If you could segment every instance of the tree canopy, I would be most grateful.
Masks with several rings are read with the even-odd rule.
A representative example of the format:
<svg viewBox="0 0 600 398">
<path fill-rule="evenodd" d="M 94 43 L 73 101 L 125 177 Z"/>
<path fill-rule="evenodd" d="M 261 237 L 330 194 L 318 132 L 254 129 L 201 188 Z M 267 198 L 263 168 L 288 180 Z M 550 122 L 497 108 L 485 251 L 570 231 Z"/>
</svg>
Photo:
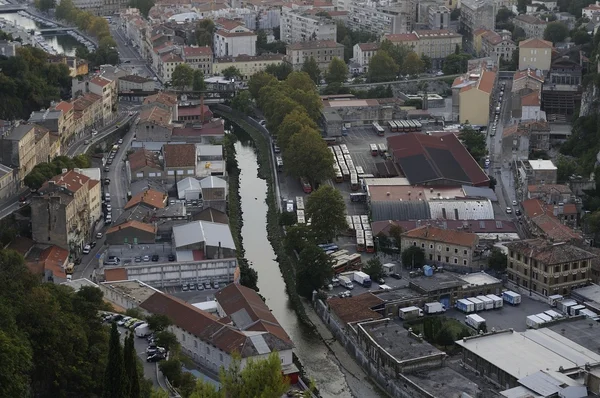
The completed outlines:
<svg viewBox="0 0 600 398">
<path fill-rule="evenodd" d="M 337 235 L 348 228 L 345 216 L 346 207 L 341 192 L 329 185 L 321 185 L 318 189 L 309 196 L 306 205 L 306 216 L 311 219 L 311 224 L 314 234 L 320 242 L 331 242 Z"/>
<path fill-rule="evenodd" d="M 550 41 L 554 44 L 564 41 L 569 35 L 569 28 L 562 22 L 555 21 L 547 24 L 546 28 L 544 31 L 544 39 Z"/>
<path fill-rule="evenodd" d="M 147 19 L 150 9 L 154 6 L 155 2 L 154 0 L 130 0 L 129 3 L 129 7 L 135 8 L 139 9 L 141 14 L 145 16 Z"/>
<path fill-rule="evenodd" d="M 488 152 L 487 148 L 485 135 L 469 127 L 464 127 L 461 131 L 458 137 L 462 142 L 465 147 L 474 159 L 478 161 L 484 157 Z"/>
<path fill-rule="evenodd" d="M 246 90 L 240 92 L 235 95 L 231 102 L 231 107 L 236 110 L 246 115 L 250 114 L 252 107 L 252 101 L 251 94 Z"/>
<path fill-rule="evenodd" d="M 362 271 L 366 273 L 370 276 L 372 280 L 376 280 L 384 276 L 383 264 L 378 256 L 376 256 L 367 261 L 366 265 L 363 266 Z"/>
<path fill-rule="evenodd" d="M 334 57 L 330 63 L 328 69 L 326 77 L 327 83 L 331 84 L 332 83 L 343 83 L 346 81 L 348 74 L 348 68 L 343 60 L 339 58 Z"/>
<path fill-rule="evenodd" d="M 199 69 L 195 69 L 194 71 L 193 69 L 193 75 L 192 86 L 194 91 L 202 91 L 206 89 L 206 84 L 205 84 L 203 71 Z"/>
<path fill-rule="evenodd" d="M 507 256 L 501 250 L 497 248 L 493 248 L 488 259 L 488 266 L 495 271 L 502 272 L 506 269 L 507 265 Z"/>
<path fill-rule="evenodd" d="M 321 72 L 317 62 L 316 62 L 315 58 L 311 56 L 311 57 L 306 59 L 303 64 L 302 69 L 303 72 L 306 72 L 315 84 L 319 84 L 320 82 Z"/>
<path fill-rule="evenodd" d="M 239 69 L 234 66 L 230 66 L 222 71 L 221 74 L 222 74 L 224 78 L 228 79 L 241 78 L 242 76 L 241 71 L 240 73 Z"/>
<path fill-rule="evenodd" d="M 412 76 L 417 75 L 423 72 L 425 67 L 424 63 L 421 59 L 418 54 L 412 51 L 406 55 L 403 62 L 400 67 L 400 73 L 403 74 Z"/>
<path fill-rule="evenodd" d="M 71 170 L 75 168 L 88 168 L 91 164 L 90 159 L 85 155 L 79 155 L 72 158 L 65 156 L 59 156 L 55 158 L 49 163 L 38 163 L 24 179 L 24 184 L 31 189 L 39 189 L 46 181 L 59 174 L 61 174 L 63 169 Z"/>
<path fill-rule="evenodd" d="M 179 90 L 184 91 L 188 87 L 192 86 L 194 82 L 194 71 L 191 66 L 185 63 L 179 63 L 175 68 L 172 73 L 171 80 L 171 85 Z"/>
<path fill-rule="evenodd" d="M 333 275 L 332 259 L 319 247 L 315 245 L 308 245 L 299 253 L 298 266 L 296 277 L 296 284 L 298 293 L 302 296 L 307 298 L 311 298 L 312 292 L 321 289 L 327 279 Z"/>
<path fill-rule="evenodd" d="M 447 75 L 451 75 L 463 73 L 467 71 L 468 61 L 473 57 L 469 54 L 465 53 L 460 53 L 456 54 L 451 54 L 445 58 L 444 63 L 442 69 L 443 73 Z"/>
<path fill-rule="evenodd" d="M 401 255 L 403 266 L 406 268 L 410 268 L 412 267 L 417 268 L 422 267 L 425 263 L 425 255 L 424 251 L 420 247 L 414 246 L 410 246 L 403 250 Z"/>
<path fill-rule="evenodd" d="M 317 127 L 316 123 L 310 117 L 306 112 L 300 109 L 296 109 L 285 116 L 276 133 L 277 137 L 277 142 L 280 148 L 281 148 L 285 151 L 291 138 L 296 134 L 306 134 L 307 131 L 316 131 Z"/>
<path fill-rule="evenodd" d="M 293 135 L 290 139 L 283 154 L 284 168 L 288 174 L 296 178 L 306 178 L 310 184 L 314 187 L 318 184 L 334 176 L 333 171 L 333 155 L 329 150 L 326 143 L 318 132 L 312 129 L 305 129 Z"/>
<path fill-rule="evenodd" d="M 213 43 L 213 35 L 216 29 L 215 25 L 212 19 L 208 18 L 203 18 L 197 23 L 196 28 L 196 32 L 195 36 L 196 40 L 196 44 L 200 46 L 210 46 L 212 49 Z"/>
<path fill-rule="evenodd" d="M 271 83 L 276 83 L 276 78 L 272 75 L 268 73 L 264 72 L 260 72 L 251 76 L 248 82 L 248 90 L 251 94 L 254 99 L 259 100 L 259 93 L 262 88 L 267 86 Z"/>
<path fill-rule="evenodd" d="M 371 82 L 393 81 L 397 78 L 398 67 L 391 55 L 384 50 L 380 50 L 370 59 L 369 64 L 368 75 Z"/>
</svg>

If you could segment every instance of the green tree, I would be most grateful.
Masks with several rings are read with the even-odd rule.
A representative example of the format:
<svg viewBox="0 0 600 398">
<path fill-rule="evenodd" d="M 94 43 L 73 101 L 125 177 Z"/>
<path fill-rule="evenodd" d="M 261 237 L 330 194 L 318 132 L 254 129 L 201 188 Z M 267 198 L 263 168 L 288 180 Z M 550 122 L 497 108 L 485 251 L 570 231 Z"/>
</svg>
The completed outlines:
<svg viewBox="0 0 600 398">
<path fill-rule="evenodd" d="M 240 283 L 241 285 L 252 289 L 258 292 L 259 290 L 257 286 L 258 275 L 256 270 L 253 269 L 245 258 L 238 258 L 238 262 L 240 269 Z"/>
<path fill-rule="evenodd" d="M 272 83 L 276 82 L 277 79 L 272 75 L 265 72 L 258 72 L 250 77 L 248 84 L 248 90 L 254 99 L 258 101 L 260 90 L 264 87 L 268 86 Z"/>
<path fill-rule="evenodd" d="M 302 224 L 296 224 L 298 225 L 293 225 L 286 229 L 286 233 L 284 243 L 287 252 L 291 253 L 295 251 L 299 253 L 305 248 L 310 245 L 316 245 L 316 240 L 314 234 L 312 230 L 309 226 Z"/>
<path fill-rule="evenodd" d="M 401 247 L 401 237 L 403 232 L 402 228 L 398 225 L 395 224 L 389 227 L 389 235 L 396 247 L 396 248 L 400 249 Z"/>
<path fill-rule="evenodd" d="M 146 318 L 146 322 L 148 325 L 149 329 L 155 332 L 160 332 L 167 329 L 168 327 L 172 325 L 172 321 L 168 316 L 160 314 L 152 314 Z"/>
<path fill-rule="evenodd" d="M 206 86 L 203 71 L 199 69 L 195 69 L 193 72 L 192 86 L 194 91 L 201 91 L 206 90 Z"/>
<path fill-rule="evenodd" d="M 274 76 L 279 80 L 285 80 L 289 75 L 289 74 L 293 72 L 293 67 L 288 62 L 284 62 L 276 65 L 272 63 L 265 68 L 265 72 L 270 74 Z"/>
<path fill-rule="evenodd" d="M 469 127 L 464 127 L 458 136 L 467 150 L 476 161 L 478 161 L 484 157 L 488 152 L 487 148 L 485 135 L 484 135 Z"/>
<path fill-rule="evenodd" d="M 296 110 L 299 111 L 305 111 L 301 105 L 281 92 L 275 92 L 273 95 L 263 101 L 264 105 L 260 107 L 262 109 L 267 121 L 267 126 L 270 131 L 278 131 L 279 127 L 286 116 Z M 261 98 L 263 98 L 262 91 L 261 92 Z"/>
<path fill-rule="evenodd" d="M 202 46 L 210 46 L 212 49 L 213 43 L 213 35 L 216 28 L 214 23 L 212 19 L 208 18 L 204 18 L 197 23 L 196 28 L 196 41 L 197 45 Z"/>
<path fill-rule="evenodd" d="M 449 75 L 464 73 L 467 72 L 468 60 L 472 58 L 470 54 L 462 53 L 457 54 L 451 54 L 445 58 L 442 70 L 444 74 Z"/>
<path fill-rule="evenodd" d="M 155 4 L 155 0 L 130 0 L 129 4 L 129 8 L 130 7 L 139 9 L 141 14 L 145 17 L 147 18 L 150 10 Z"/>
<path fill-rule="evenodd" d="M 411 76 L 418 75 L 424 71 L 424 64 L 419 55 L 412 51 L 405 57 L 403 62 L 400 67 L 400 73 Z"/>
<path fill-rule="evenodd" d="M 498 11 L 496 15 L 496 23 L 507 23 L 513 16 L 514 18 L 514 13 L 507 8 L 503 7 L 501 7 Z"/>
<path fill-rule="evenodd" d="M 56 6 L 55 0 L 35 0 L 34 3 L 35 7 L 39 10 L 43 12 L 46 12 L 52 9 Z"/>
<path fill-rule="evenodd" d="M 424 70 L 429 71 L 432 69 L 432 61 L 430 57 L 424 54 L 421 54 L 421 61 L 423 62 Z"/>
<path fill-rule="evenodd" d="M 424 251 L 420 247 L 414 246 L 410 246 L 403 250 L 401 256 L 403 264 L 405 268 L 419 268 L 425 265 L 425 255 Z"/>
<path fill-rule="evenodd" d="M 140 398 L 141 396 L 140 385 L 137 364 L 137 356 L 134 344 L 134 337 L 132 333 L 129 333 L 125 340 L 124 351 L 124 368 L 125 376 L 127 381 L 125 395 L 128 398 Z"/>
<path fill-rule="evenodd" d="M 157 345 L 163 347 L 168 351 L 175 353 L 179 351 L 180 345 L 176 337 L 173 333 L 166 330 L 159 331 L 155 335 Z"/>
<path fill-rule="evenodd" d="M 290 88 L 304 92 L 308 92 L 316 95 L 316 89 L 313 81 L 310 76 L 307 72 L 301 71 L 303 72 L 293 72 L 288 75 L 285 81 L 286 86 L 290 87 Z"/>
<path fill-rule="evenodd" d="M 381 51 L 385 51 L 393 58 L 395 62 L 398 66 L 403 64 L 405 57 L 413 51 L 411 47 L 404 45 L 397 45 L 393 43 L 390 40 L 386 39 L 381 42 L 379 49 Z"/>
<path fill-rule="evenodd" d="M 459 19 L 460 15 L 460 9 L 458 6 L 451 11 L 450 17 L 451 21 L 456 21 Z"/>
<path fill-rule="evenodd" d="M 233 79 L 235 78 L 240 79 L 242 76 L 241 72 L 234 66 L 230 66 L 222 71 L 222 73 L 221 73 L 225 79 Z"/>
<path fill-rule="evenodd" d="M 108 361 L 105 373 L 104 384 L 103 398 L 123 398 L 127 397 L 125 388 L 127 381 L 124 366 L 124 359 L 119 334 L 116 323 L 113 323 L 111 329 L 108 356 Z"/>
<path fill-rule="evenodd" d="M 72 0 L 61 0 L 59 4 L 56 7 L 55 11 L 55 15 L 57 19 L 68 20 L 70 19 L 73 12 L 75 8 Z M 84 48 L 86 47 L 82 47 L 80 48 Z"/>
<path fill-rule="evenodd" d="M 24 397 L 29 395 L 30 390 L 28 373 L 32 366 L 32 351 L 25 336 L 19 335 L 18 328 L 9 315 L 2 314 L 8 309 L 4 307 L 0 309 L 0 314 L 2 321 L 2 329 L 0 329 L 0 357 L 3 359 L 0 362 L 0 396 L 7 397 Z"/>
<path fill-rule="evenodd" d="M 288 174 L 296 178 L 306 178 L 310 184 L 314 187 L 319 183 L 333 177 L 333 155 L 329 150 L 325 142 L 319 133 L 313 130 L 308 130 L 304 133 L 298 133 L 291 137 L 286 149 L 283 153 L 284 167 Z"/>
<path fill-rule="evenodd" d="M 306 216 L 311 219 L 312 229 L 318 241 L 323 242 L 331 242 L 340 232 L 345 231 L 348 227 L 345 216 L 345 204 L 341 192 L 329 185 L 321 185 L 318 189 L 311 194 L 308 199 L 306 205 Z"/>
<path fill-rule="evenodd" d="M 372 280 L 377 280 L 385 275 L 383 268 L 383 264 L 378 256 L 374 256 L 374 257 L 367 261 L 366 265 L 362 267 L 362 271 L 366 273 L 370 276 Z"/>
<path fill-rule="evenodd" d="M 252 101 L 251 94 L 247 90 L 243 90 L 236 94 L 232 100 L 231 103 L 232 108 L 246 115 L 250 114 L 252 107 Z"/>
<path fill-rule="evenodd" d="M 391 81 L 395 80 L 398 72 L 398 66 L 393 59 L 387 52 L 383 50 L 379 50 L 371 59 L 369 63 L 368 75 L 371 82 Z"/>
<path fill-rule="evenodd" d="M 185 63 L 181 63 L 176 66 L 172 74 L 171 81 L 172 86 L 176 88 L 181 91 L 183 91 L 188 87 L 192 86 L 194 79 L 194 70 L 189 65 Z"/>
<path fill-rule="evenodd" d="M 447 347 L 454 345 L 454 336 L 451 330 L 448 326 L 443 326 L 437 333 L 435 337 L 436 343 L 444 347 L 444 349 L 447 349 Z"/>
<path fill-rule="evenodd" d="M 319 67 L 315 59 L 311 55 L 311 57 L 306 59 L 303 64 L 302 69 L 302 71 L 307 73 L 315 84 L 319 84 L 320 82 L 321 72 Z"/>
<path fill-rule="evenodd" d="M 321 289 L 325 282 L 333 275 L 332 260 L 322 249 L 315 245 L 308 245 L 299 253 L 298 262 L 298 268 L 296 278 L 296 284 L 298 293 L 302 296 L 310 299 L 313 291 Z"/>
<path fill-rule="evenodd" d="M 548 23 L 544 31 L 544 39 L 550 41 L 555 44 L 564 41 L 569 35 L 569 29 L 564 23 L 555 21 Z"/>
<path fill-rule="evenodd" d="M 326 74 L 326 79 L 328 83 L 332 83 L 336 82 L 339 83 L 343 83 L 346 81 L 348 74 L 348 69 L 344 61 L 338 57 L 334 57 L 330 63 L 328 67 L 327 76 Z"/>
<path fill-rule="evenodd" d="M 592 37 L 584 30 L 579 29 L 571 33 L 571 38 L 573 42 L 577 45 L 582 45 L 586 44 L 592 40 Z"/>
<path fill-rule="evenodd" d="M 317 125 L 304 110 L 296 109 L 285 116 L 285 117 L 277 130 L 277 141 L 279 146 L 285 152 L 291 138 L 297 133 L 304 134 L 308 131 L 317 131 Z"/>
<path fill-rule="evenodd" d="M 180 384 L 182 373 L 182 363 L 177 357 L 171 357 L 167 360 L 159 363 L 159 369 L 163 374 L 169 381 L 169 382 L 175 386 L 177 386 Z"/>
<path fill-rule="evenodd" d="M 499 248 L 493 248 L 488 259 L 488 266 L 492 269 L 499 272 L 503 272 L 507 267 L 507 255 L 503 253 Z"/>
</svg>

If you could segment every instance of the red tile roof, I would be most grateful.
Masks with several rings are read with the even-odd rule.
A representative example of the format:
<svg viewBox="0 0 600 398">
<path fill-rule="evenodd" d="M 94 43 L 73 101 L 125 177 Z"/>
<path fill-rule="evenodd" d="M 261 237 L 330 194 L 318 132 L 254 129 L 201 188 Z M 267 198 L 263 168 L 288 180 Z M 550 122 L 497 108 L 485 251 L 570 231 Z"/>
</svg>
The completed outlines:
<svg viewBox="0 0 600 398">
<path fill-rule="evenodd" d="M 536 90 L 526 95 L 521 97 L 521 106 L 540 106 L 541 102 L 540 101 L 540 92 Z"/>
<path fill-rule="evenodd" d="M 150 167 L 156 169 L 162 169 L 157 156 L 153 153 L 145 149 L 141 148 L 132 153 L 128 155 L 128 159 L 130 166 L 131 171 L 137 171 L 145 167 Z"/>
<path fill-rule="evenodd" d="M 196 148 L 195 144 L 163 144 L 164 163 L 166 168 L 181 167 L 196 167 Z"/>
<path fill-rule="evenodd" d="M 372 308 L 385 302 L 370 292 L 347 298 L 332 297 L 326 301 L 331 311 L 345 324 L 361 321 L 380 319 L 384 317 L 379 313 L 372 310 Z"/>
<path fill-rule="evenodd" d="M 225 37 L 234 37 L 253 36 L 257 36 L 256 32 L 250 31 L 236 32 L 232 32 L 225 30 L 217 30 L 214 35 L 217 35 Z"/>
<path fill-rule="evenodd" d="M 175 94 L 161 92 L 156 94 L 146 97 L 143 102 L 144 105 L 149 104 L 155 103 L 159 103 L 165 105 L 169 107 L 177 105 L 177 95 Z"/>
<path fill-rule="evenodd" d="M 44 269 L 52 271 L 53 276 L 62 278 L 66 278 L 66 274 L 65 269 L 69 256 L 69 252 L 62 248 L 53 245 L 46 249 L 42 252 L 39 261 L 44 264 Z"/>
<path fill-rule="evenodd" d="M 384 35 L 383 39 L 386 40 L 390 40 L 392 43 L 403 42 L 417 41 L 419 39 L 417 35 L 414 33 L 408 33 L 404 34 L 388 34 Z"/>
<path fill-rule="evenodd" d="M 121 230 L 127 228 L 131 228 L 140 230 L 146 232 L 155 234 L 157 229 L 155 225 L 143 223 L 135 220 L 131 220 L 126 222 L 112 227 L 107 230 L 106 234 L 110 234 Z"/>
<path fill-rule="evenodd" d="M 200 104 L 195 106 L 190 106 L 178 107 L 178 113 L 177 111 L 179 117 L 198 116 L 204 115 L 204 120 L 208 120 L 212 119 L 213 113 L 207 105 L 201 106 Z"/>
<path fill-rule="evenodd" d="M 49 180 L 49 182 L 45 183 L 41 190 L 45 191 L 51 183 L 62 187 L 73 193 L 77 192 L 81 188 L 90 181 L 90 178 L 82 174 L 77 173 L 73 170 L 70 170 L 65 173 L 56 176 Z"/>
<path fill-rule="evenodd" d="M 186 57 L 191 57 L 203 55 L 212 55 L 212 49 L 208 46 L 197 47 L 195 46 L 185 46 L 183 49 L 185 58 Z"/>
<path fill-rule="evenodd" d="M 224 136 L 224 125 L 222 120 L 218 120 L 216 121 L 210 122 L 203 125 L 202 128 L 186 127 L 177 127 L 173 128 L 172 135 L 173 136 L 189 137 L 209 135 L 216 136 Z"/>
<path fill-rule="evenodd" d="M 520 42 L 518 47 L 527 48 L 552 48 L 553 46 L 552 42 L 535 38 L 531 38 Z"/>
<path fill-rule="evenodd" d="M 178 55 L 173 53 L 169 53 L 164 55 L 160 59 L 164 62 L 170 63 L 168 62 L 177 62 L 181 63 L 184 62 L 182 58 Z"/>
<path fill-rule="evenodd" d="M 112 282 L 119 281 L 128 280 L 127 272 L 126 268 L 114 268 L 110 269 L 105 269 L 104 271 L 105 281 L 108 282 Z"/>
<path fill-rule="evenodd" d="M 66 101 L 62 101 L 56 105 L 55 108 L 56 109 L 61 111 L 66 114 L 74 109 L 74 107 L 72 103 Z"/>
<path fill-rule="evenodd" d="M 146 190 L 141 192 L 132 197 L 125 205 L 124 209 L 128 209 L 138 204 L 142 203 L 156 209 L 161 209 L 166 207 L 167 196 L 165 193 L 161 192 L 151 189 Z"/>
<path fill-rule="evenodd" d="M 218 18 L 215 22 L 217 26 L 222 28 L 223 29 L 227 30 L 231 30 L 244 25 L 242 22 L 234 20 L 222 18 Z"/>
<path fill-rule="evenodd" d="M 494 85 L 494 84 L 496 77 L 496 73 L 489 71 L 484 71 L 480 80 L 479 79 L 478 89 L 481 91 L 488 93 L 488 94 L 492 92 Z"/>
<path fill-rule="evenodd" d="M 457 33 L 444 29 L 439 30 L 415 30 L 414 33 L 420 38 L 434 39 L 439 38 L 446 38 L 453 37 L 457 38 L 462 36 Z"/>
<path fill-rule="evenodd" d="M 521 203 L 525 214 L 530 221 L 537 226 L 546 237 L 552 239 L 556 242 L 561 242 L 573 240 L 580 240 L 582 239 L 581 235 L 577 233 L 567 226 L 561 223 L 553 214 L 553 209 L 549 209 L 543 202 L 537 199 L 529 199 Z"/>
<path fill-rule="evenodd" d="M 109 80 L 101 76 L 97 76 L 93 78 L 92 78 L 90 82 L 102 87 L 104 87 L 110 84 L 111 82 L 111 80 Z"/>
<path fill-rule="evenodd" d="M 373 51 L 378 50 L 379 46 L 379 43 L 359 43 L 358 45 L 361 50 L 364 51 Z"/>
<path fill-rule="evenodd" d="M 528 70 L 519 71 L 515 72 L 514 76 L 513 77 L 513 81 L 515 81 L 523 78 L 527 78 L 527 77 L 535 79 L 543 83 L 544 82 L 544 78 L 543 74 L 538 75 L 535 69 L 526 69 Z"/>
<path fill-rule="evenodd" d="M 153 107 L 148 107 L 141 112 L 139 118 L 139 123 L 146 123 L 146 122 L 154 124 L 165 127 L 171 126 L 170 125 L 172 118 L 171 112 L 158 106 L 151 106 Z"/>
<path fill-rule="evenodd" d="M 444 229 L 441 229 L 433 226 L 425 225 L 411 230 L 402 234 L 403 237 L 410 238 L 414 238 L 431 241 L 440 242 L 456 245 L 471 247 L 477 244 L 478 238 L 476 234 L 467 232 Z"/>
</svg>

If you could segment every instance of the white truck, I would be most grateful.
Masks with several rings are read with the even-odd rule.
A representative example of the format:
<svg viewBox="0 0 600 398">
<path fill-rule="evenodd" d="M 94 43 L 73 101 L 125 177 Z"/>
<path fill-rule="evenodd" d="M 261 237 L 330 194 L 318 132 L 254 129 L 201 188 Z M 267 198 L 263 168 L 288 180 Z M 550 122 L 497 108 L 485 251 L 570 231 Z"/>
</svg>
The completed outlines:
<svg viewBox="0 0 600 398">
<path fill-rule="evenodd" d="M 537 329 L 542 325 L 546 322 L 545 321 L 537 316 L 535 315 L 531 315 L 526 317 L 526 326 L 529 328 Z"/>
<path fill-rule="evenodd" d="M 353 281 L 366 288 L 370 287 L 372 283 L 371 279 L 369 275 L 361 271 L 358 271 L 353 273 Z"/>
<path fill-rule="evenodd" d="M 466 316 L 465 320 L 466 324 L 477 330 L 479 330 L 483 328 L 486 322 L 485 319 L 480 316 L 476 314 L 471 314 Z"/>
<path fill-rule="evenodd" d="M 493 300 L 494 304 L 494 309 L 502 308 L 503 306 L 503 302 L 502 298 L 498 297 L 499 296 L 492 294 L 490 294 L 486 296 L 486 297 Z"/>
<path fill-rule="evenodd" d="M 551 317 L 553 320 L 562 318 L 563 316 L 563 315 L 553 310 L 546 310 L 548 311 L 544 311 L 544 315 L 545 314 Z"/>
<path fill-rule="evenodd" d="M 504 291 L 502 295 L 504 301 L 511 305 L 515 306 L 521 303 L 521 295 L 512 291 Z"/>
<path fill-rule="evenodd" d="M 426 303 L 424 306 L 424 310 L 425 314 L 434 314 L 443 313 L 447 310 L 446 309 L 442 303 L 438 302 L 434 302 L 430 303 Z"/>
<path fill-rule="evenodd" d="M 151 333 L 149 326 L 147 323 L 144 323 L 135 328 L 134 332 L 136 336 L 141 338 L 146 337 Z"/>
<path fill-rule="evenodd" d="M 484 310 L 490 310 L 494 309 L 494 300 L 492 300 L 492 299 L 482 295 L 483 296 L 477 296 L 476 298 L 484 303 Z"/>
<path fill-rule="evenodd" d="M 413 306 L 411 307 L 400 308 L 399 311 L 399 318 L 403 320 L 407 320 L 419 317 L 421 317 L 424 315 L 422 310 L 418 307 Z"/>
<path fill-rule="evenodd" d="M 466 299 L 470 301 L 475 304 L 475 311 L 483 311 L 485 308 L 484 302 L 474 297 L 470 297 Z"/>
<path fill-rule="evenodd" d="M 467 314 L 475 311 L 475 304 L 470 301 L 466 299 L 460 299 L 456 301 L 456 308 L 462 312 Z"/>
<path fill-rule="evenodd" d="M 390 274 L 395 273 L 396 265 L 392 263 L 385 263 L 387 264 L 383 264 L 383 270 L 385 274 L 389 276 Z"/>
<path fill-rule="evenodd" d="M 354 289 L 354 286 L 351 281 L 347 276 L 342 276 L 342 275 L 338 277 L 340 284 L 343 287 L 350 290 Z"/>
<path fill-rule="evenodd" d="M 535 314 L 535 316 L 543 320 L 545 321 L 543 322 L 550 322 L 554 319 L 552 317 L 542 312 L 542 313 Z"/>
<path fill-rule="evenodd" d="M 563 297 L 564 296 L 556 294 L 558 295 L 554 295 L 548 296 L 548 302 L 551 307 L 556 307 L 558 302 L 564 299 L 563 298 Z"/>
<path fill-rule="evenodd" d="M 567 299 L 569 300 L 564 300 L 557 302 L 557 309 L 568 316 L 570 311 L 569 312 L 570 307 L 578 305 L 576 301 L 571 299 Z"/>
</svg>

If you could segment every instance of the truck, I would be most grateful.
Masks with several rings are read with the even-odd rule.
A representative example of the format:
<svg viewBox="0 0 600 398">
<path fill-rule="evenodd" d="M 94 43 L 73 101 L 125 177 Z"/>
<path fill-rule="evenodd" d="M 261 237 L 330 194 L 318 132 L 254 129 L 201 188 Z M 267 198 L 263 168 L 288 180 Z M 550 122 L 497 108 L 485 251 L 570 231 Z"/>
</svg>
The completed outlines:
<svg viewBox="0 0 600 398">
<path fill-rule="evenodd" d="M 545 323 L 546 322 L 542 319 L 541 319 L 535 315 L 531 315 L 526 317 L 526 326 L 529 328 L 537 329 Z"/>
<path fill-rule="evenodd" d="M 490 294 L 485 297 L 492 299 L 494 303 L 494 309 L 502 308 L 503 306 L 503 299 L 493 294 Z"/>
<path fill-rule="evenodd" d="M 401 308 L 399 310 L 399 318 L 403 320 L 407 320 L 424 316 L 423 312 L 420 308 L 413 306 L 409 307 Z"/>
<path fill-rule="evenodd" d="M 430 303 L 426 303 L 424 306 L 424 310 L 425 314 L 434 314 L 443 313 L 447 310 L 446 309 L 442 303 L 438 302 L 434 302 Z"/>
<path fill-rule="evenodd" d="M 564 300 L 557 302 L 557 309 L 563 313 L 568 316 L 569 314 L 569 308 L 573 306 L 577 305 L 577 301 L 570 299 L 566 300 Z"/>
<path fill-rule="evenodd" d="M 392 263 L 385 263 L 387 264 L 383 264 L 383 270 L 385 274 L 389 276 L 390 274 L 395 273 L 396 265 Z"/>
<path fill-rule="evenodd" d="M 579 311 L 579 315 L 583 315 L 587 318 L 589 318 L 596 321 L 600 318 L 598 318 L 598 314 L 588 309 L 584 309 Z"/>
<path fill-rule="evenodd" d="M 553 318 L 546 314 L 542 312 L 543 313 L 536 314 L 534 315 L 541 319 L 545 321 L 543 322 L 550 322 L 554 319 Z"/>
<path fill-rule="evenodd" d="M 553 310 L 546 310 L 548 311 L 544 311 L 544 315 L 545 314 L 549 316 L 554 320 L 562 318 L 564 316 L 559 313 Z"/>
<path fill-rule="evenodd" d="M 341 286 L 347 289 L 352 290 L 354 287 L 350 279 L 346 276 L 341 275 L 338 278 Z"/>
<path fill-rule="evenodd" d="M 486 323 L 485 319 L 480 316 L 476 314 L 470 314 L 472 315 L 467 315 L 465 319 L 466 324 L 477 330 L 480 330 L 484 328 Z"/>
<path fill-rule="evenodd" d="M 484 310 L 489 310 L 494 309 L 494 300 L 492 300 L 492 299 L 482 295 L 483 296 L 477 296 L 476 298 L 484 303 Z"/>
<path fill-rule="evenodd" d="M 564 299 L 563 298 L 563 297 L 564 296 L 556 294 L 558 295 L 554 295 L 548 296 L 548 302 L 551 307 L 556 307 L 558 302 Z"/>
<path fill-rule="evenodd" d="M 471 297 L 466 299 L 470 301 L 476 306 L 474 307 L 476 312 L 479 311 L 483 311 L 485 308 L 484 302 L 474 297 Z"/>
<path fill-rule="evenodd" d="M 353 273 L 353 281 L 356 282 L 366 288 L 370 287 L 372 283 L 372 282 L 369 275 L 363 272 L 359 271 Z"/>
<path fill-rule="evenodd" d="M 521 303 L 521 295 L 512 291 L 506 291 L 502 293 L 502 297 L 504 301 L 511 305 L 515 306 Z"/>
<path fill-rule="evenodd" d="M 456 308 L 461 311 L 468 314 L 475 311 L 475 304 L 470 301 L 466 299 L 458 299 L 456 303 Z"/>
<path fill-rule="evenodd" d="M 570 316 L 574 316 L 579 315 L 580 311 L 585 309 L 586 307 L 583 305 L 574 305 L 576 306 L 571 306 L 569 309 L 569 314 Z"/>
<path fill-rule="evenodd" d="M 134 332 L 136 336 L 141 338 L 146 337 L 151 334 L 151 332 L 148 324 L 146 323 L 144 323 L 135 328 Z"/>
</svg>

